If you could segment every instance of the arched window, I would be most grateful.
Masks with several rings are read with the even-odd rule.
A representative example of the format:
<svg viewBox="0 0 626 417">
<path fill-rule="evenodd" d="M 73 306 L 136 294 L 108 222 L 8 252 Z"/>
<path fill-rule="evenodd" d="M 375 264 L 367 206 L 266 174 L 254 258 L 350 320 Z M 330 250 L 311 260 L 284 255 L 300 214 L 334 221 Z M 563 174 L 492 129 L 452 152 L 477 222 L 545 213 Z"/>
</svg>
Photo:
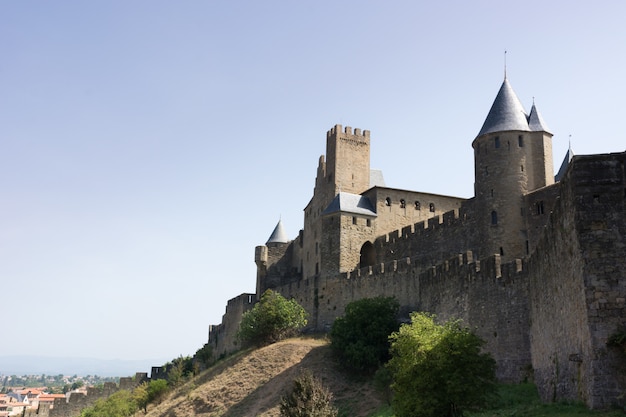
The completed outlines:
<svg viewBox="0 0 626 417">
<path fill-rule="evenodd" d="M 388 196 L 385 200 L 385 205 L 387 206 L 391 206 L 391 200 Z"/>
<path fill-rule="evenodd" d="M 496 225 L 498 224 L 498 220 L 497 213 L 496 211 L 492 211 L 491 214 L 491 223 L 492 225 Z"/>
<path fill-rule="evenodd" d="M 405 208 L 406 206 L 406 201 L 403 199 L 401 199 L 400 202 L 400 206 L 401 208 Z"/>
<path fill-rule="evenodd" d="M 415 201 L 414 206 L 415 206 L 415 210 L 421 210 L 421 205 L 419 201 Z"/>
<path fill-rule="evenodd" d="M 376 261 L 375 249 L 372 243 L 368 241 L 364 243 L 361 249 L 360 254 L 360 262 L 359 267 L 362 268 L 375 265 Z"/>
<path fill-rule="evenodd" d="M 429 206 L 430 213 L 431 212 L 435 212 L 435 207 L 434 203 L 430 203 Z"/>
</svg>

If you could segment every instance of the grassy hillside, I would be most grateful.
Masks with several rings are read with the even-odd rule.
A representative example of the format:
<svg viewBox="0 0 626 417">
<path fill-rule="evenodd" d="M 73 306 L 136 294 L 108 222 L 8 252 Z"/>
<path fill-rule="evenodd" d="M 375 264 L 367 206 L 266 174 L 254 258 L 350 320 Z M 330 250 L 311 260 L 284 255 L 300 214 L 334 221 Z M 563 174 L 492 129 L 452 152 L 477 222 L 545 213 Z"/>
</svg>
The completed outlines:
<svg viewBox="0 0 626 417">
<path fill-rule="evenodd" d="M 279 416 L 279 402 L 282 395 L 292 387 L 293 381 L 303 369 L 311 370 L 335 396 L 335 404 L 340 410 L 340 416 L 363 417 L 393 417 L 393 411 L 384 404 L 379 395 L 370 382 L 352 379 L 340 370 L 331 353 L 326 340 L 308 339 L 291 339 L 259 349 L 241 352 L 220 362 L 174 391 L 159 405 L 150 405 L 147 417 L 230 417 Z M 590 411 L 581 405 L 563 404 L 541 404 L 533 384 L 513 386 L 500 386 L 500 398 L 494 402 L 491 409 L 476 413 L 468 413 L 468 417 L 567 417 L 571 416 L 590 417 L 616 417 L 625 415 L 624 410 Z M 137 416 L 144 414 L 140 411 Z"/>
<path fill-rule="evenodd" d="M 148 417 L 182 417 L 195 416 L 218 417 L 280 416 L 278 405 L 282 395 L 292 387 L 293 381 L 303 369 L 310 369 L 335 395 L 335 405 L 347 415 L 358 417 L 365 417 L 381 406 L 381 400 L 370 383 L 351 379 L 341 372 L 333 359 L 327 341 L 312 339 L 292 339 L 255 350 L 242 352 L 219 363 L 175 391 L 162 404 L 148 408 Z"/>
</svg>

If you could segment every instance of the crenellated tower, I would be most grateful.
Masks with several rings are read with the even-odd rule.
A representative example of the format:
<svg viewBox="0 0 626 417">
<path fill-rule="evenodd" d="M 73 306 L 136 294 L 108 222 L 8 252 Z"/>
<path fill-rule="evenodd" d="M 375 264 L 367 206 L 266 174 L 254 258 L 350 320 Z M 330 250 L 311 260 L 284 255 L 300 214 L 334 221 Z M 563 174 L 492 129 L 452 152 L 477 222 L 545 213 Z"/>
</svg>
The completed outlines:
<svg viewBox="0 0 626 417">
<path fill-rule="evenodd" d="M 302 276 L 307 277 L 318 275 L 322 268 L 322 213 L 340 192 L 359 194 L 370 188 L 370 134 L 369 130 L 353 129 L 348 126 L 344 128 L 340 125 L 336 125 L 327 132 L 326 145 L 326 158 L 320 156 L 313 196 L 305 209 L 304 230 L 302 242 Z M 334 237 L 337 244 L 339 237 Z"/>
<path fill-rule="evenodd" d="M 534 104 L 530 113 L 526 113 L 520 101 L 506 78 L 505 78 L 485 121 L 479 133 L 473 142 L 475 161 L 475 197 L 480 213 L 477 222 L 481 237 L 483 256 L 499 254 L 506 260 L 524 257 L 529 253 L 527 222 L 527 209 L 524 204 L 524 195 L 553 183 L 552 137 Z"/>
</svg>

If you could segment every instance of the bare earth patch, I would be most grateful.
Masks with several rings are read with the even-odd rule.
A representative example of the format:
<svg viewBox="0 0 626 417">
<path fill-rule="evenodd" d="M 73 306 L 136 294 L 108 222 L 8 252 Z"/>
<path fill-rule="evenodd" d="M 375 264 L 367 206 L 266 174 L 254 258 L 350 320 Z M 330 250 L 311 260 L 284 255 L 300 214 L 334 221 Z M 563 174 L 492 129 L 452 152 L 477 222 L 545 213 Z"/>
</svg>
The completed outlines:
<svg viewBox="0 0 626 417">
<path fill-rule="evenodd" d="M 326 341 L 311 339 L 289 339 L 260 349 L 242 353 L 229 358 L 201 374 L 174 392 L 160 405 L 149 408 L 147 417 L 187 417 L 194 416 L 211 417 L 224 416 L 228 417 L 279 416 L 279 399 L 292 387 L 293 381 L 303 369 L 309 369 L 333 393 L 336 405 L 350 416 L 365 417 L 381 405 L 379 397 L 370 383 L 352 379 L 340 371 Z"/>
</svg>

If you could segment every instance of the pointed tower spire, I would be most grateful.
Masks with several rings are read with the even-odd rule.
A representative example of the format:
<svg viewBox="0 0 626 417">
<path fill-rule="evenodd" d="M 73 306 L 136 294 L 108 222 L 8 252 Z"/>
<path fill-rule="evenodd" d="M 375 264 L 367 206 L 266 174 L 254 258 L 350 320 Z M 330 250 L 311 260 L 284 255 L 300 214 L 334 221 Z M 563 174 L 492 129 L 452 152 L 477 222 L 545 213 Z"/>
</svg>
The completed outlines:
<svg viewBox="0 0 626 417">
<path fill-rule="evenodd" d="M 504 131 L 530 131 L 528 124 L 526 113 L 520 101 L 510 85 L 506 77 L 495 99 L 484 123 L 478 135 L 479 136 L 489 133 Z"/>
<path fill-rule="evenodd" d="M 279 220 L 276 226 L 271 235 L 266 243 L 266 244 L 275 243 L 288 243 L 289 239 L 284 229 L 282 222 L 282 220 Z"/>
<path fill-rule="evenodd" d="M 558 172 L 555 176 L 555 182 L 557 182 L 561 181 L 564 176 L 569 164 L 573 158 L 574 154 L 572 149 L 571 146 L 571 134 L 570 136 L 570 140 L 568 150 L 566 153 Z"/>
<path fill-rule="evenodd" d="M 551 133 L 541 115 L 536 108 L 533 97 L 533 104 L 530 113 L 528 117 L 528 124 L 531 131 L 541 131 Z"/>
</svg>

